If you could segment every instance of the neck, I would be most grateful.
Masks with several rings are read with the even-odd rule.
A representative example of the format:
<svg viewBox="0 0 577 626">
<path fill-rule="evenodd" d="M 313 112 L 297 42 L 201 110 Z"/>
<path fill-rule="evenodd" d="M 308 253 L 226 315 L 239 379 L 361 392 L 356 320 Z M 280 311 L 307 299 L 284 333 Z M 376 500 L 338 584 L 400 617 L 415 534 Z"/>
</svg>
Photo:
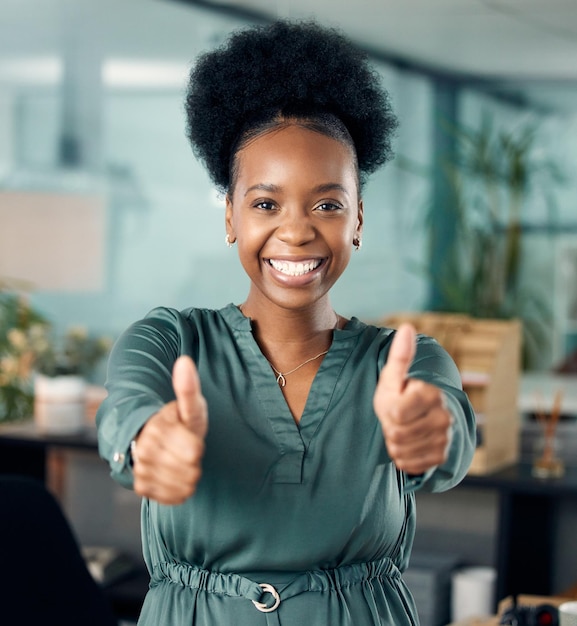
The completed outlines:
<svg viewBox="0 0 577 626">
<path fill-rule="evenodd" d="M 340 325 L 341 321 L 332 308 L 328 299 L 305 309 L 289 309 L 273 305 L 263 306 L 258 305 L 249 297 L 240 307 L 243 314 L 252 319 L 254 336 L 265 356 L 274 363 L 280 369 L 289 369 L 301 361 L 329 348 L 332 342 L 333 330 Z"/>
</svg>

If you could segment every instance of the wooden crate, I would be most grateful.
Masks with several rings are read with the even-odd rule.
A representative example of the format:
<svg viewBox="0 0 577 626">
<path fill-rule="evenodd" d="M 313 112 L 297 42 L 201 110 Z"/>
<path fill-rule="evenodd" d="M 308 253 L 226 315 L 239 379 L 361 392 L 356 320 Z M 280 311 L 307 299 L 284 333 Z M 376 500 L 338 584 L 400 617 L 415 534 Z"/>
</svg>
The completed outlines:
<svg viewBox="0 0 577 626">
<path fill-rule="evenodd" d="M 470 475 L 490 473 L 517 461 L 519 457 L 519 442 L 520 420 L 518 404 L 521 351 L 521 323 L 517 320 L 476 319 L 463 315 L 426 312 L 417 314 L 398 314 L 381 319 L 379 325 L 395 328 L 405 321 L 412 323 L 418 332 L 434 337 L 451 355 L 460 371 L 464 389 L 468 395 L 477 417 L 479 443 L 469 471 Z"/>
</svg>

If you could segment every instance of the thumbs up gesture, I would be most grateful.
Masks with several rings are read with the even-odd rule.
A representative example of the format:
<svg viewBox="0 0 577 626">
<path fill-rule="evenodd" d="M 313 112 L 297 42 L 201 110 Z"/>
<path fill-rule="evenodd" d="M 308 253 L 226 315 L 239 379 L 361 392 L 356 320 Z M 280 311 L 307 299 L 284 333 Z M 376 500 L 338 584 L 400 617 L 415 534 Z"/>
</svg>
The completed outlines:
<svg viewBox="0 0 577 626">
<path fill-rule="evenodd" d="M 180 356 L 175 363 L 172 377 L 176 400 L 168 403 L 157 413 L 150 418 L 137 437 L 133 451 L 134 491 L 140 495 L 157 501 L 163 504 L 180 504 L 194 493 L 202 472 L 201 463 L 205 446 L 204 442 L 208 423 L 206 402 L 201 392 L 199 377 L 193 361 L 187 356 Z"/>
<path fill-rule="evenodd" d="M 388 453 L 397 468 L 410 474 L 421 474 L 431 468 L 441 464 L 446 460 L 448 445 L 450 440 L 451 416 L 445 406 L 443 394 L 439 388 L 419 380 L 407 378 L 408 372 L 416 352 L 416 331 L 410 324 L 403 324 L 398 329 L 391 345 L 387 362 L 381 372 L 374 396 L 373 405 L 382 427 Z"/>
</svg>

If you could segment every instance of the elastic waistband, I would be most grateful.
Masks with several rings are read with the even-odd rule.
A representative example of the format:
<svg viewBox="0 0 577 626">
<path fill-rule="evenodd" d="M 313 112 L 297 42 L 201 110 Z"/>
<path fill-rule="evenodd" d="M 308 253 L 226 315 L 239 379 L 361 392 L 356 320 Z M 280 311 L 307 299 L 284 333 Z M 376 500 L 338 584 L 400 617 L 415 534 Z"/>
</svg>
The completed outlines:
<svg viewBox="0 0 577 626">
<path fill-rule="evenodd" d="M 312 570 L 296 574 L 288 583 L 278 584 L 273 588 L 266 580 L 254 581 L 244 576 L 233 573 L 216 573 L 186 564 L 178 563 L 161 562 L 154 567 L 151 583 L 152 587 L 166 580 L 189 588 L 202 590 L 210 593 L 221 594 L 233 597 L 242 597 L 252 601 L 259 610 L 275 610 L 282 601 L 306 592 L 320 592 L 339 589 L 366 581 L 382 578 L 393 578 L 400 577 L 400 571 L 389 557 L 378 560 L 364 563 L 345 565 L 337 568 L 325 570 Z"/>
</svg>

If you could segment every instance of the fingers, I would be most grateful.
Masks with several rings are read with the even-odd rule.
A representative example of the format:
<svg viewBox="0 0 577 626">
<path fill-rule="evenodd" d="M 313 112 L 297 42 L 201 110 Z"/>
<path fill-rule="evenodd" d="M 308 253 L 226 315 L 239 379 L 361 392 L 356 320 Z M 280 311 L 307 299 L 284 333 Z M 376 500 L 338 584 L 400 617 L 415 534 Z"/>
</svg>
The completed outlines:
<svg viewBox="0 0 577 626">
<path fill-rule="evenodd" d="M 178 417 L 189 429 L 201 437 L 206 435 L 208 423 L 206 402 L 201 392 L 199 377 L 194 363 L 190 357 L 182 355 L 174 363 L 172 379 L 178 408 Z"/>
<path fill-rule="evenodd" d="M 391 420 L 382 423 L 386 445 L 389 455 L 399 470 L 412 474 L 420 474 L 432 467 L 441 465 L 445 462 L 449 446 L 452 420 L 450 415 L 443 403 L 439 400 L 410 422 Z M 432 386 L 431 391 L 438 391 Z"/>
<path fill-rule="evenodd" d="M 194 493 L 201 476 L 202 469 L 201 464 L 204 451 L 204 439 L 193 432 L 179 419 L 179 410 L 176 402 L 166 404 L 161 411 L 149 419 L 136 440 L 136 457 L 133 464 L 134 490 L 141 496 L 153 499 L 163 504 L 180 504 Z"/>
<path fill-rule="evenodd" d="M 443 395 L 437 387 L 416 379 L 406 381 L 404 392 L 399 394 L 390 405 L 388 412 L 390 419 L 396 422 L 409 425 L 419 420 L 423 417 L 430 411 L 434 409 L 443 407 L 444 403 Z"/>
<path fill-rule="evenodd" d="M 386 363 L 381 373 L 379 381 L 379 386 L 392 393 L 400 393 L 403 389 L 409 369 L 415 354 L 416 346 L 416 332 L 412 325 L 405 323 L 400 326 L 396 332 L 391 345 Z"/>
</svg>

